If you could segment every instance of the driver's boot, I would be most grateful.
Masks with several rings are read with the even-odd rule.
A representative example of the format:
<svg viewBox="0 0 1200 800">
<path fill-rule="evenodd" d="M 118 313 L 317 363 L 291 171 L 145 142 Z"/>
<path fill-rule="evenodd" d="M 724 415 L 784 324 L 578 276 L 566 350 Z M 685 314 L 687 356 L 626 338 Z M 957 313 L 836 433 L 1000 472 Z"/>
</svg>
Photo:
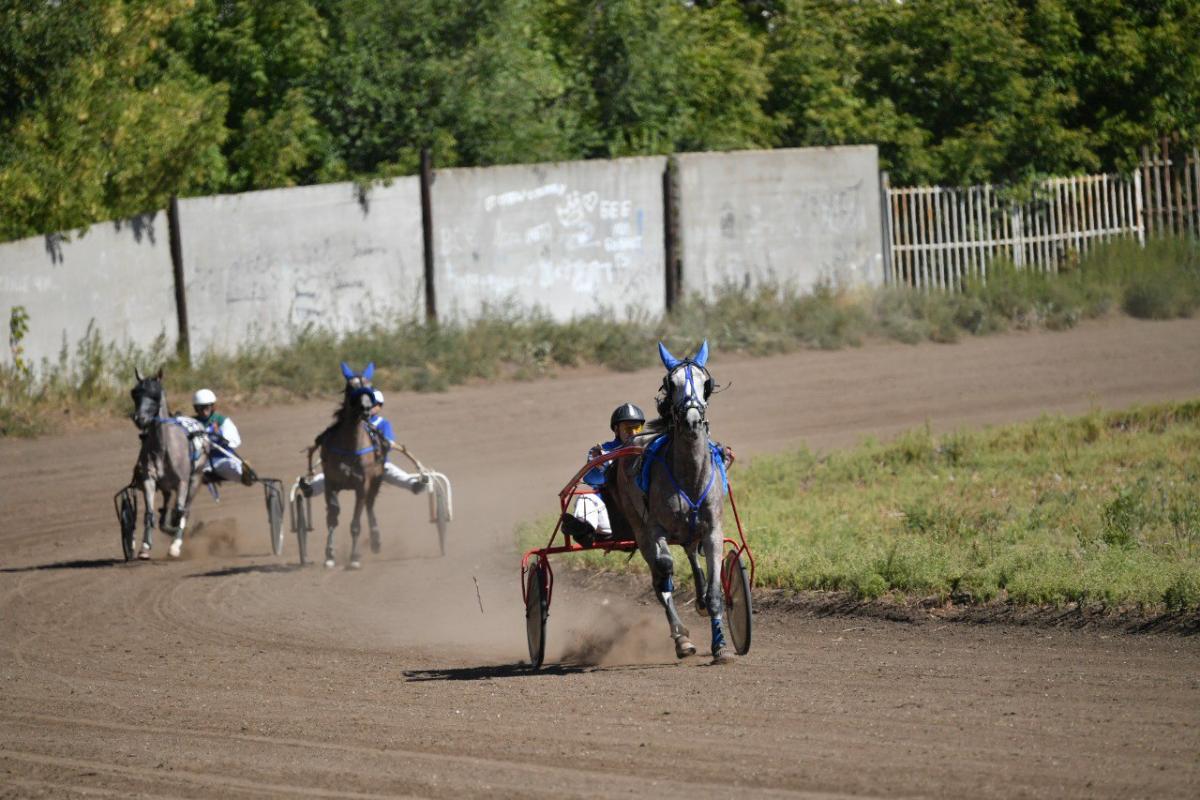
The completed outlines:
<svg viewBox="0 0 1200 800">
<path fill-rule="evenodd" d="M 592 547 L 595 537 L 595 530 L 592 525 L 585 521 L 580 519 L 569 513 L 564 512 L 562 516 L 562 530 L 583 547 Z"/>
</svg>

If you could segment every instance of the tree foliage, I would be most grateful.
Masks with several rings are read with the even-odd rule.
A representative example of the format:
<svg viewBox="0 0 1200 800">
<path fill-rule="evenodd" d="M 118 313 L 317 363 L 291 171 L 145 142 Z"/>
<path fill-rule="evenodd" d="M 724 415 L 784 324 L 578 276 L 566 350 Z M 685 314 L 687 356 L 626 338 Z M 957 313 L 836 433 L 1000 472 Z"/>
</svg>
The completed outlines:
<svg viewBox="0 0 1200 800">
<path fill-rule="evenodd" d="M 725 149 L 876 143 L 895 183 L 1020 181 L 1044 175 L 1131 167 L 1141 146 L 1168 132 L 1200 140 L 1200 5 L 1193 0 L 622 0 L 59 0 L 0 0 L 0 238 L 13 238 L 161 208 L 171 194 L 206 194 L 412 173 L 422 148 L 432 148 L 440 166 L 479 165 Z"/>
</svg>

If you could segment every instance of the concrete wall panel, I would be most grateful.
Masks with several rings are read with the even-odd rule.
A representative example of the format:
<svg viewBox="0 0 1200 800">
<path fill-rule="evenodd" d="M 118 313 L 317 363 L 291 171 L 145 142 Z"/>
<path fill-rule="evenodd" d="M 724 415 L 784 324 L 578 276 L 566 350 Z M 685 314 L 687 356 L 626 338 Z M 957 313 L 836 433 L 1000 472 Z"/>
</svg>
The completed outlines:
<svg viewBox="0 0 1200 800">
<path fill-rule="evenodd" d="M 161 212 L 121 222 L 98 223 L 83 233 L 73 232 L 68 238 L 55 235 L 34 237 L 0 245 L 0 310 L 7 325 L 13 306 L 24 306 L 29 316 L 29 332 L 23 344 L 25 358 L 37 367 L 44 358 L 55 362 L 65 343 L 70 357 L 92 322 L 102 342 L 147 349 L 161 333 L 166 335 L 168 351 L 173 353 L 177 332 L 173 279 L 166 213 Z M 8 346 L 0 349 L 5 364 L 13 363 Z"/>
<path fill-rule="evenodd" d="M 373 186 L 363 199 L 354 183 L 342 183 L 183 200 L 179 201 L 182 246 L 192 351 L 198 353 L 210 348 L 229 353 L 242 344 L 260 340 L 283 345 L 307 325 L 345 333 L 388 318 L 423 314 L 423 267 L 419 179 L 402 177 L 388 186 Z"/>
<path fill-rule="evenodd" d="M 805 292 L 823 279 L 847 286 L 864 284 L 881 285 L 884 279 L 877 147 L 861 146 L 679 155 L 681 198 L 681 238 L 684 293 L 698 292 L 710 298 L 721 285 L 741 286 L 771 283 Z"/>
<path fill-rule="evenodd" d="M 634 306 L 659 314 L 665 304 L 662 180 L 666 160 L 658 157 L 481 168 L 438 170 L 432 188 L 436 281 L 439 315 L 444 319 L 476 317 L 485 304 L 513 303 L 522 308 L 542 307 L 560 321 L 606 309 L 619 314 Z"/>
</svg>

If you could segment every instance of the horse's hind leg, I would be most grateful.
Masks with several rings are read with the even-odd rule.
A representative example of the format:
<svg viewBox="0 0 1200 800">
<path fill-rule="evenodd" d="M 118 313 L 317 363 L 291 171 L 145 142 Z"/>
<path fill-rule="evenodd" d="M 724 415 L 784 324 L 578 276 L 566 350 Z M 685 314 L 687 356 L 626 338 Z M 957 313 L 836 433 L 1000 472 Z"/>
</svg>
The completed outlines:
<svg viewBox="0 0 1200 800">
<path fill-rule="evenodd" d="M 704 569 L 700 565 L 695 546 L 689 545 L 686 549 L 687 556 L 691 567 L 695 585 L 697 612 L 702 616 L 709 616 L 708 590 L 706 578 Z"/>
<path fill-rule="evenodd" d="M 696 654 L 696 648 L 689 638 L 689 633 L 680 620 L 673 598 L 673 577 L 674 565 L 665 536 L 660 529 L 656 529 L 654 541 L 644 543 L 641 548 L 644 557 L 650 567 L 652 580 L 655 593 L 666 614 L 675 646 L 676 656 L 681 659 Z"/>
<path fill-rule="evenodd" d="M 351 535 L 351 552 L 348 567 L 352 569 L 361 569 L 361 564 L 359 549 L 359 539 L 361 531 L 361 517 L 364 506 L 364 492 L 358 488 L 355 492 L 355 506 L 350 527 Z"/>
<path fill-rule="evenodd" d="M 382 485 L 382 481 L 376 481 L 368 488 L 366 496 L 366 509 L 370 533 L 370 549 L 373 554 L 378 554 L 381 549 L 381 534 L 374 506 L 379 490 Z"/>
<path fill-rule="evenodd" d="M 325 565 L 328 569 L 335 566 L 334 541 L 334 536 L 339 516 L 340 508 L 338 497 L 338 491 L 329 485 L 327 480 L 325 493 L 327 525 L 328 529 Z"/>
</svg>

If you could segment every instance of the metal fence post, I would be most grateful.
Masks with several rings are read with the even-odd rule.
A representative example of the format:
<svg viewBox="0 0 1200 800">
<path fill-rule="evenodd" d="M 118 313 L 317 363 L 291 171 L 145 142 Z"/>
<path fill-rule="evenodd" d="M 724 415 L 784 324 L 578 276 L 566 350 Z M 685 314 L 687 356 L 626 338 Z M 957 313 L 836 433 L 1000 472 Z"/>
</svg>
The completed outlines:
<svg viewBox="0 0 1200 800">
<path fill-rule="evenodd" d="M 190 365 L 190 344 L 185 279 L 183 263 L 178 201 L 176 196 L 171 196 L 167 209 L 170 253 L 173 269 L 174 291 L 177 314 L 177 326 L 178 334 L 176 350 L 178 358 L 186 365 Z"/>
<path fill-rule="evenodd" d="M 665 302 L 666 310 L 669 314 L 675 307 L 682 295 L 682 270 L 679 201 L 679 167 L 677 158 L 671 155 L 667 160 L 663 176 L 664 228 L 664 254 Z"/>
<path fill-rule="evenodd" d="M 884 273 L 884 285 L 896 284 L 896 277 L 893 273 L 892 228 L 889 175 L 887 171 L 879 171 L 879 185 L 881 209 L 881 217 L 882 253 Z"/>
<path fill-rule="evenodd" d="M 433 180 L 432 160 L 429 148 L 422 148 L 420 155 L 420 188 L 422 221 L 426 323 L 437 323 L 437 311 L 433 243 L 433 227 L 431 197 L 431 187 Z"/>
</svg>

